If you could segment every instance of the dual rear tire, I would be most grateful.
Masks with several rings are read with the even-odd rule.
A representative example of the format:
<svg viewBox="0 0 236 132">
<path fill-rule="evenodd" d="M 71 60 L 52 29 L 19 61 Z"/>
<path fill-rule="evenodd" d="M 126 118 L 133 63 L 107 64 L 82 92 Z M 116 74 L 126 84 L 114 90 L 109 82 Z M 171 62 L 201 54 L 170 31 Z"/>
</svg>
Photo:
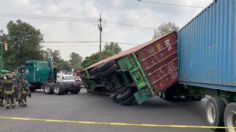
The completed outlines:
<svg viewBox="0 0 236 132">
<path fill-rule="evenodd" d="M 44 93 L 49 95 L 52 94 L 61 95 L 65 94 L 69 92 L 72 94 L 78 94 L 80 91 L 80 87 L 74 86 L 73 84 L 73 86 L 61 83 L 55 83 L 57 84 L 51 83 L 45 83 L 43 86 Z"/>
<path fill-rule="evenodd" d="M 136 104 L 136 101 L 134 95 L 135 91 L 134 88 L 130 87 L 129 88 L 121 89 L 114 93 L 110 95 L 110 98 L 115 102 L 125 106 L 130 105 Z"/>
<path fill-rule="evenodd" d="M 216 128 L 212 128 L 215 130 L 220 128 L 218 128 L 216 127 L 221 127 L 225 126 L 225 128 L 226 132 L 236 132 L 236 104 L 235 102 L 231 103 L 229 103 L 221 98 L 217 97 L 213 97 L 208 100 L 206 107 L 206 115 L 207 121 L 211 126 L 215 126 Z"/>
</svg>

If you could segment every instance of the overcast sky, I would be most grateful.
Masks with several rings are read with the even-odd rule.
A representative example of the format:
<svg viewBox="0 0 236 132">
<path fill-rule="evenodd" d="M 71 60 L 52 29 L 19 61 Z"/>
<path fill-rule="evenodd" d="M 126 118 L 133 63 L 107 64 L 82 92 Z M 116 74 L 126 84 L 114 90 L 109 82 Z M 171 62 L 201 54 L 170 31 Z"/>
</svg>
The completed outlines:
<svg viewBox="0 0 236 132">
<path fill-rule="evenodd" d="M 133 47 L 135 45 L 142 43 L 151 39 L 153 35 L 153 30 L 151 29 L 157 27 L 164 22 L 175 22 L 180 28 L 184 25 L 200 12 L 203 9 L 199 8 L 187 8 L 175 6 L 169 6 L 154 4 L 142 3 L 135 0 L 0 0 L 0 12 L 5 13 L 5 15 L 0 17 L 0 29 L 3 29 L 6 34 L 6 25 L 9 20 L 16 20 L 19 16 L 14 18 L 6 13 L 12 14 L 37 15 L 44 16 L 73 17 L 74 18 L 93 18 L 86 22 L 87 19 L 81 19 L 82 21 L 68 21 L 63 19 L 57 20 L 54 18 L 46 19 L 44 18 L 36 19 L 21 17 L 23 21 L 30 23 L 38 29 L 40 29 L 45 41 L 99 41 L 99 34 L 96 22 L 92 21 L 94 17 L 98 19 L 100 12 L 105 20 L 103 34 L 103 41 L 113 41 L 118 42 L 129 43 L 131 44 L 120 44 L 123 50 Z M 50 48 L 60 50 L 62 57 L 68 59 L 71 52 L 75 52 L 84 57 L 98 51 L 100 45 L 97 43 L 61 43 L 55 44 L 44 43 L 44 48 Z M 214 0 L 148 0 L 148 1 L 169 3 L 194 6 L 205 7 L 209 5 Z M 138 25 L 133 27 L 122 24 L 123 23 L 128 23 L 134 25 Z M 143 27 L 149 27 L 147 28 L 141 28 Z"/>
</svg>

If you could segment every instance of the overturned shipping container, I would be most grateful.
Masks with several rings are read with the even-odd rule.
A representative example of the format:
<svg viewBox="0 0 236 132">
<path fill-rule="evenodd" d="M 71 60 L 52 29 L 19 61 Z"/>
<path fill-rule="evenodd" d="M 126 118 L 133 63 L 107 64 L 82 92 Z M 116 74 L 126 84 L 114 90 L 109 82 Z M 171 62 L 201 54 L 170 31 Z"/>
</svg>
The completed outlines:
<svg viewBox="0 0 236 132">
<path fill-rule="evenodd" d="M 93 92 L 93 91 L 100 92 L 110 92 L 112 97 L 111 98 L 118 102 L 122 104 L 127 104 L 127 102 L 136 102 L 140 104 L 162 91 L 166 89 L 178 81 L 178 69 L 177 46 L 177 34 L 178 33 L 174 32 L 163 37 L 153 40 L 130 49 L 103 60 L 90 66 L 83 71 L 82 72 L 82 78 L 86 86 L 88 91 Z"/>
</svg>

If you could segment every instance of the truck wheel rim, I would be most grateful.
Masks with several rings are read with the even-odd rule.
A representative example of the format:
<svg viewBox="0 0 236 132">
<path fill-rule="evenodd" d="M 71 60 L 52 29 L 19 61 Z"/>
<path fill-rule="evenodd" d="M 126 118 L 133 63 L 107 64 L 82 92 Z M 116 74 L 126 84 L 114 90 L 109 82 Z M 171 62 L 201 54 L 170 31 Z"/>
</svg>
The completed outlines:
<svg viewBox="0 0 236 132">
<path fill-rule="evenodd" d="M 48 93 L 49 93 L 49 87 L 45 87 L 45 92 Z"/>
<path fill-rule="evenodd" d="M 207 115 L 208 121 L 211 123 L 209 124 L 214 124 L 216 117 L 216 110 L 213 104 L 211 103 L 210 103 L 207 109 Z"/>
<path fill-rule="evenodd" d="M 59 93 L 59 87 L 55 87 L 54 91 L 55 93 Z"/>
<path fill-rule="evenodd" d="M 227 127 L 230 127 L 228 128 L 229 132 L 236 132 L 236 127 L 235 129 L 236 123 L 236 112 L 234 111 L 230 111 L 230 112 L 227 117 Z"/>
</svg>

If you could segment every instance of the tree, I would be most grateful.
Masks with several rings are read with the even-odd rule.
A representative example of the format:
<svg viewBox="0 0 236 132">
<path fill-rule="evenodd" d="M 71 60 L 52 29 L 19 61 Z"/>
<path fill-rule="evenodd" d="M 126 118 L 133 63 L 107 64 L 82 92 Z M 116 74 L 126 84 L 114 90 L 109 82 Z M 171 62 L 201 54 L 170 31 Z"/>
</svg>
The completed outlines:
<svg viewBox="0 0 236 132">
<path fill-rule="evenodd" d="M 44 50 L 43 52 L 44 60 L 47 60 L 48 58 L 52 58 L 54 63 L 55 63 L 58 71 L 66 70 L 67 71 L 71 71 L 72 67 L 68 61 L 63 60 L 60 54 L 60 51 L 58 50 L 54 50 L 47 48 L 49 49 Z"/>
<path fill-rule="evenodd" d="M 154 38 L 160 37 L 169 33 L 173 32 L 174 31 L 178 31 L 179 29 L 179 28 L 176 24 L 172 22 L 167 22 L 169 23 L 164 23 L 160 25 L 157 29 L 154 30 Z"/>
<path fill-rule="evenodd" d="M 76 70 L 83 68 L 82 67 L 81 63 L 83 59 L 79 54 L 73 52 L 70 54 L 70 58 L 69 62 L 75 71 Z"/>
<path fill-rule="evenodd" d="M 43 59 L 42 47 L 40 46 L 40 42 L 43 41 L 43 36 L 40 31 L 36 29 L 31 25 L 27 23 L 20 21 L 22 20 L 17 20 L 16 22 L 10 21 L 7 25 L 8 33 L 6 42 L 7 40 L 8 42 L 8 51 L 4 53 L 5 60 L 5 64 L 6 68 L 12 70 L 19 66 L 23 64 L 28 60 L 34 59 L 38 60 L 39 59 Z"/>
<path fill-rule="evenodd" d="M 106 43 L 108 44 L 105 44 L 104 49 L 101 53 L 102 59 L 108 58 L 109 57 L 120 52 L 121 50 L 121 49 L 118 44 L 119 43 L 111 42 L 110 44 Z M 100 60 L 99 56 L 99 52 L 95 53 L 90 56 L 86 57 L 84 61 L 82 62 L 82 66 L 85 67 L 86 67 L 95 63 L 99 61 Z"/>
<path fill-rule="evenodd" d="M 57 69 L 59 71 L 66 70 L 67 71 L 71 71 L 72 69 L 72 67 L 69 62 L 64 60 L 60 60 L 60 61 L 56 63 Z"/>
<path fill-rule="evenodd" d="M 121 49 L 118 44 L 119 43 L 111 42 L 110 44 L 106 43 L 104 47 L 105 49 L 105 51 L 111 51 L 113 53 L 118 53 L 122 50 Z"/>
</svg>

